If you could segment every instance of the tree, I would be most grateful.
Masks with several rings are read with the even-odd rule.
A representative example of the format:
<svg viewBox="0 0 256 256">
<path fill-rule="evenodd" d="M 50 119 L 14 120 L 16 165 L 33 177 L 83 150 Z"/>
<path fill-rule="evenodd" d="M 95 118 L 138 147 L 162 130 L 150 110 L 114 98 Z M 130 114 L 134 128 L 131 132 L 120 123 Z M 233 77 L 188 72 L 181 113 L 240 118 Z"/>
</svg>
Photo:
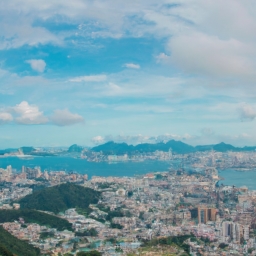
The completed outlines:
<svg viewBox="0 0 256 256">
<path fill-rule="evenodd" d="M 133 195 L 133 191 L 128 191 L 128 195 L 127 193 L 128 197 L 132 197 Z"/>
<path fill-rule="evenodd" d="M 99 256 L 103 255 L 99 252 L 94 250 L 95 251 L 85 252 L 79 252 L 78 251 L 77 256 Z"/>
<path fill-rule="evenodd" d="M 254 248 L 249 248 L 248 251 L 249 255 L 250 254 L 254 251 Z"/>
<path fill-rule="evenodd" d="M 144 212 L 143 211 L 139 213 L 139 219 L 144 220 Z"/>
<path fill-rule="evenodd" d="M 219 248 L 224 249 L 228 246 L 228 244 L 222 243 L 220 243 L 219 246 Z"/>
<path fill-rule="evenodd" d="M 74 242 L 73 247 L 73 251 L 76 251 L 78 248 L 78 242 Z"/>
</svg>

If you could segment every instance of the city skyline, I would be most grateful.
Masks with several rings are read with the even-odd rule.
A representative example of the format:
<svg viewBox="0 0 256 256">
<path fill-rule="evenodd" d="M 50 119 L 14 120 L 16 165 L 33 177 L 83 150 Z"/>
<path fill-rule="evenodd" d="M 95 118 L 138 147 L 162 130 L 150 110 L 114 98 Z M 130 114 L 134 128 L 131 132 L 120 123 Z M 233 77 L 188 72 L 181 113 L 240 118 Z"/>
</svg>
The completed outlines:
<svg viewBox="0 0 256 256">
<path fill-rule="evenodd" d="M 48 1 L 39 2 L 20 0 L 13 0 L 0 4 L 1 25 L 0 38 L 0 148 L 17 147 L 28 145 L 38 146 L 69 146 L 73 144 L 92 146 L 111 140 L 131 144 L 176 139 L 191 145 L 205 145 L 223 142 L 238 146 L 256 146 L 255 126 L 256 108 L 255 97 L 256 37 L 254 32 L 256 25 L 255 4 L 253 0 L 243 1 L 203 1 L 165 0 L 161 2 L 154 0 L 134 2 L 112 0 L 110 4 L 102 0 L 89 1 Z"/>
</svg>

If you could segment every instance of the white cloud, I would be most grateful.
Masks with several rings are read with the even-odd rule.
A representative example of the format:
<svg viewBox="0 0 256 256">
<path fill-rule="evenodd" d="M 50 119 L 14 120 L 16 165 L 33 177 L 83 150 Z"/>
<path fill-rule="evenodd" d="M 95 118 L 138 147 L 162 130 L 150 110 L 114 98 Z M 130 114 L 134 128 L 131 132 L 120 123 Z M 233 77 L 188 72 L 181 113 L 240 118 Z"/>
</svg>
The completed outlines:
<svg viewBox="0 0 256 256">
<path fill-rule="evenodd" d="M 47 0 L 40 4 L 29 0 L 13 0 L 6 3 L 0 10 L 2 21 L 0 34 L 4 47 L 18 47 L 25 44 L 34 45 L 41 43 L 61 43 L 67 38 L 74 40 L 73 35 L 84 37 L 120 37 L 128 35 L 136 38 L 146 35 L 152 35 L 159 38 L 170 39 L 166 48 L 167 54 L 162 53 L 157 57 L 158 61 L 167 61 L 171 55 L 169 64 L 173 67 L 182 69 L 186 73 L 194 73 L 203 75 L 224 76 L 245 76 L 254 77 L 256 51 L 255 47 L 256 37 L 254 32 L 256 28 L 256 3 L 252 0 L 245 1 L 233 0 L 228 0 L 224 2 L 220 0 L 213 1 L 195 0 L 188 1 L 182 0 L 165 0 L 161 1 L 151 0 L 135 2 L 113 0 L 111 6 L 105 1 L 101 0 L 90 1 L 86 0 L 75 0 L 71 3 L 66 0 L 60 2 Z M 49 32 L 43 24 L 35 26 L 34 21 L 60 21 L 59 17 L 65 17 L 70 23 L 79 25 L 74 30 L 62 32 Z M 105 80 L 96 76 L 71 78 L 70 82 L 97 82 Z M 140 68 L 139 64 L 125 63 L 126 68 Z M 9 17 L 17 17 L 16 20 Z"/>
<path fill-rule="evenodd" d="M 140 65 L 132 63 L 127 63 L 123 65 L 124 67 L 134 69 L 140 69 Z"/>
<path fill-rule="evenodd" d="M 249 76 L 254 74 L 254 65 L 249 56 L 255 55 L 256 51 L 250 44 L 243 43 L 234 39 L 222 40 L 215 36 L 211 36 L 201 33 L 191 33 L 193 34 L 179 35 L 171 39 L 169 43 L 169 48 L 172 53 L 170 59 L 170 63 L 179 67 L 186 72 L 204 75 L 225 76 Z"/>
<path fill-rule="evenodd" d="M 210 136 L 214 135 L 214 131 L 210 128 L 208 127 L 206 127 L 201 130 L 202 135 L 206 136 Z"/>
<path fill-rule="evenodd" d="M 105 143 L 105 138 L 101 136 L 96 136 L 94 137 L 90 140 L 94 143 L 92 144 L 99 145 Z"/>
<path fill-rule="evenodd" d="M 164 63 L 169 61 L 170 60 L 170 56 L 168 56 L 168 55 L 164 53 L 160 53 L 160 54 L 156 56 L 157 63 L 159 63 L 163 62 Z"/>
<path fill-rule="evenodd" d="M 113 141 L 117 143 L 120 143 L 124 142 L 128 144 L 132 144 L 135 145 L 143 143 L 152 143 L 165 142 L 165 143 L 171 140 L 180 140 L 184 141 L 192 139 L 194 137 L 188 134 L 180 135 L 171 134 L 167 134 L 155 136 L 151 136 L 139 134 L 137 135 L 120 135 L 114 136 L 110 135 L 104 136 L 97 136 L 92 138 L 92 142 L 97 145 L 105 143 L 111 141 Z"/>
<path fill-rule="evenodd" d="M 33 59 L 25 61 L 29 64 L 30 64 L 31 68 L 36 71 L 41 73 L 44 72 L 46 65 L 45 61 L 41 59 Z"/>
<path fill-rule="evenodd" d="M 4 17 L 7 16 L 2 13 L 7 11 L 1 10 L 0 6 L 0 14 L 2 18 L 0 34 L 1 38 L 0 41 L 0 50 L 6 49 L 23 47 L 21 46 L 25 45 L 36 46 L 42 44 L 52 43 L 56 45 L 60 45 L 62 39 L 48 31 L 48 30 L 42 27 L 36 27 L 32 25 L 34 18 L 28 19 L 26 18 L 19 13 L 10 11 L 8 14 L 12 19 Z"/>
<path fill-rule="evenodd" d="M 0 112 L 0 124 L 3 124 L 8 123 L 14 120 L 13 119 L 13 118 L 11 114 L 7 112 Z"/>
<path fill-rule="evenodd" d="M 84 118 L 81 116 L 75 113 L 71 113 L 68 109 L 65 109 L 61 110 L 55 110 L 53 115 L 50 118 L 51 122 L 59 126 L 67 126 L 76 124 L 85 122 L 84 121 Z"/>
<path fill-rule="evenodd" d="M 107 80 L 107 76 L 105 75 L 93 75 L 89 76 L 84 76 L 76 77 L 68 80 L 71 82 L 100 82 L 105 81 Z"/>
<path fill-rule="evenodd" d="M 240 110 L 239 108 L 240 116 L 241 120 L 245 120 L 250 121 L 254 120 L 256 116 L 256 111 L 252 106 L 248 105 L 244 105 L 242 106 L 241 106 Z"/>
<path fill-rule="evenodd" d="M 44 124 L 48 122 L 48 118 L 44 116 L 43 112 L 39 111 L 39 108 L 35 105 L 29 105 L 29 103 L 25 101 L 24 101 L 9 109 L 17 115 L 17 117 L 15 119 L 16 122 L 20 124 Z"/>
</svg>

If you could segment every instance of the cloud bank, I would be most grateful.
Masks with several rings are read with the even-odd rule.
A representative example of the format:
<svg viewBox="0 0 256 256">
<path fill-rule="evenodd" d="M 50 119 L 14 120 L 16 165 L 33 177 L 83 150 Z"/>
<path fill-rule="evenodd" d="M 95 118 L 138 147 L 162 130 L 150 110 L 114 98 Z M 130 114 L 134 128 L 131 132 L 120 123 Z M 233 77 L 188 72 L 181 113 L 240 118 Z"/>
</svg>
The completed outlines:
<svg viewBox="0 0 256 256">
<path fill-rule="evenodd" d="M 56 125 L 61 126 L 67 126 L 76 124 L 85 122 L 84 121 L 84 118 L 81 116 L 80 115 L 71 113 L 68 109 L 65 109 L 61 110 L 55 110 L 53 115 L 50 118 L 51 122 Z"/>
<path fill-rule="evenodd" d="M 44 115 L 43 111 L 40 111 L 38 106 L 30 104 L 26 101 L 22 101 L 21 103 L 14 106 L 3 109 L 0 112 L 0 124 L 6 124 L 14 122 L 14 123 L 22 125 L 34 125 L 53 124 L 59 126 L 68 126 L 84 122 L 84 118 L 76 113 L 71 113 L 68 109 L 58 110 L 60 109 L 54 110 L 53 114 L 48 117 Z"/>
</svg>

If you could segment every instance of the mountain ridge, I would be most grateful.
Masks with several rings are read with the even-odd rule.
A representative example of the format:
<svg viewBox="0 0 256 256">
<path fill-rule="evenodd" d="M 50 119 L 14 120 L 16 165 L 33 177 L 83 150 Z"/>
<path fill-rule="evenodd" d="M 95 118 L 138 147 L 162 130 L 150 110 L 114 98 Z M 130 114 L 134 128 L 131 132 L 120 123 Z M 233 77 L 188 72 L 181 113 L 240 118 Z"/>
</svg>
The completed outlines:
<svg viewBox="0 0 256 256">
<path fill-rule="evenodd" d="M 153 144 L 148 143 L 144 143 L 136 145 L 129 145 L 126 143 L 116 143 L 112 141 L 99 145 L 95 147 L 91 148 L 91 151 L 98 152 L 102 151 L 106 154 L 117 154 L 115 155 L 134 153 L 138 152 L 139 153 L 148 153 L 153 152 L 157 150 L 167 152 L 171 149 L 172 152 L 178 154 L 183 154 L 196 152 L 201 151 L 206 151 L 213 150 L 219 152 L 236 151 L 234 152 L 245 151 L 252 151 L 256 150 L 256 146 L 236 147 L 230 144 L 227 144 L 223 142 L 217 144 L 192 146 L 183 142 L 174 140 L 171 140 L 165 143 L 161 142 Z"/>
<path fill-rule="evenodd" d="M 67 150 L 64 150 L 58 153 L 44 152 L 37 152 L 34 147 L 21 147 L 18 149 L 22 150 L 25 155 L 46 156 L 53 156 L 58 155 L 64 153 L 73 154 L 77 154 L 81 153 L 84 149 L 94 152 L 103 152 L 107 155 L 119 155 L 135 153 L 151 153 L 157 151 L 161 151 L 168 152 L 170 148 L 174 154 L 184 154 L 196 152 L 210 151 L 213 150 L 219 152 L 225 152 L 232 151 L 237 152 L 252 151 L 256 151 L 256 146 L 252 146 L 236 147 L 230 144 L 222 142 L 216 144 L 202 145 L 193 146 L 183 142 L 171 139 L 171 140 L 166 142 L 150 143 L 143 143 L 135 145 L 130 144 L 130 145 L 124 142 L 118 143 L 113 141 L 109 141 L 103 144 L 95 146 L 91 148 L 80 146 L 76 144 L 71 145 Z M 0 149 L 0 155 L 16 152 L 19 150 L 17 149 Z"/>
</svg>

